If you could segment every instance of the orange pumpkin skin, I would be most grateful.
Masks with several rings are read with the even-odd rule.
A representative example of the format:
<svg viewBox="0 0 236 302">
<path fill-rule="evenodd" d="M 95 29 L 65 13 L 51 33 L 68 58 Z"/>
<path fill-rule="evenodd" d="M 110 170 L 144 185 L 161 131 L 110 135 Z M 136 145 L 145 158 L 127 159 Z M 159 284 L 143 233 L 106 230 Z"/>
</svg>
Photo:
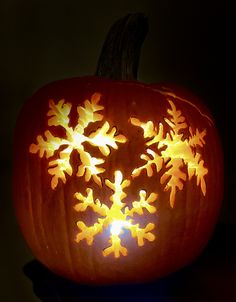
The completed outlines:
<svg viewBox="0 0 236 302">
<path fill-rule="evenodd" d="M 223 171 L 222 150 L 212 117 L 205 107 L 194 97 L 185 91 L 178 91 L 158 85 L 148 85 L 137 82 L 113 81 L 95 77 L 86 77 L 63 80 L 52 83 L 39 90 L 24 106 L 17 122 L 14 145 L 14 182 L 13 186 L 15 211 L 24 237 L 36 258 L 55 273 L 80 283 L 104 284 L 144 282 L 164 276 L 188 264 L 202 251 L 208 240 L 218 217 L 222 197 L 223 181 Z M 49 112 L 49 99 L 56 104 L 61 100 L 70 104 L 68 127 L 75 129 L 79 115 L 82 121 L 82 113 L 76 108 L 85 106 L 85 101 L 93 98 L 99 99 L 99 105 L 104 106 L 97 113 L 103 115 L 83 129 L 86 137 L 108 122 L 110 132 L 115 126 L 116 134 L 126 138 L 125 142 L 117 142 L 117 149 L 109 146 L 109 154 L 104 155 L 95 143 L 83 142 L 83 149 L 94 157 L 104 160 L 97 167 L 104 169 L 99 175 L 100 185 L 95 177 L 87 175 L 82 171 L 78 177 L 77 171 L 83 161 L 81 157 L 83 153 L 73 147 L 69 157 L 71 169 L 69 173 L 65 172 L 65 179 L 59 178 L 52 189 L 52 175 L 48 172 L 53 166 L 53 160 L 59 159 L 68 146 L 61 144 L 60 148 L 54 150 L 54 154 L 47 157 L 46 152 L 40 156 L 32 146 L 37 144 L 37 137 L 41 135 L 45 139 L 47 129 L 55 137 L 62 139 L 67 137 L 65 127 L 47 124 L 52 116 Z M 151 222 L 153 226 L 149 240 L 144 237 L 143 245 L 137 242 L 139 237 L 124 227 L 120 235 L 121 243 L 126 249 L 127 255 L 111 253 L 104 257 L 103 251 L 110 246 L 111 225 L 103 225 L 101 231 L 94 235 L 92 243 L 77 237 L 81 230 L 76 223 L 81 220 L 87 227 L 92 226 L 105 216 L 89 207 L 84 211 L 76 209 L 76 204 L 82 204 L 82 200 L 74 196 L 76 192 L 86 197 L 88 187 L 93 191 L 94 203 L 96 198 L 110 209 L 112 205 L 111 197 L 114 192 L 108 185 L 107 179 L 114 184 L 116 170 L 122 172 L 123 178 L 131 182 L 123 191 L 127 196 L 121 198 L 125 206 L 119 211 L 130 213 L 133 206 L 132 202 L 140 200 L 139 196 L 140 190 L 145 190 L 148 197 L 152 193 L 156 194 L 154 200 L 150 203 L 155 209 L 152 214 L 143 206 L 141 215 L 134 210 L 131 218 L 134 225 L 139 223 L 139 231 Z M 184 141 L 191 144 L 185 148 L 193 150 L 188 163 L 184 155 L 177 155 L 182 173 L 178 180 L 178 184 L 182 183 L 182 187 L 171 186 L 171 165 L 167 164 L 175 159 L 166 157 L 174 150 L 166 145 L 175 135 L 179 137 L 179 143 L 184 147 Z M 201 156 L 196 162 L 205 169 L 204 176 L 191 175 L 191 167 L 197 154 Z M 145 137 L 142 126 L 151 120 L 155 134 Z M 178 131 L 173 126 L 173 111 L 186 125 Z M 160 170 L 151 162 L 152 156 L 148 149 L 156 152 Z M 148 145 L 160 132 L 160 122 L 163 126 L 163 139 Z M 150 157 L 149 176 L 147 174 L 145 155 Z M 202 132 L 202 138 L 194 143 L 194 134 Z M 159 159 L 167 151 L 167 156 Z"/>
</svg>

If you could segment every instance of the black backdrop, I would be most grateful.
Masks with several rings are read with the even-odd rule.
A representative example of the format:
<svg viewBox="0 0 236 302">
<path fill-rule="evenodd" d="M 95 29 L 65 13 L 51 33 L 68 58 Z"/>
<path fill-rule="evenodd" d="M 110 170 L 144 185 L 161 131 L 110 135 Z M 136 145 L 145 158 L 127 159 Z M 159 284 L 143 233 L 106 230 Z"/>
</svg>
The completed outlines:
<svg viewBox="0 0 236 302">
<path fill-rule="evenodd" d="M 235 179 L 233 169 L 235 165 L 234 152 L 235 122 L 234 105 L 235 101 L 233 75 L 234 70 L 233 43 L 235 39 L 235 33 L 233 29 L 234 11 L 229 1 L 178 1 L 172 0 L 158 1 L 130 0 L 109 1 L 105 0 L 95 1 L 69 1 L 0 0 L 0 93 L 1 115 L 0 123 L 1 145 L 0 151 L 1 169 L 1 183 L 0 222 L 1 247 L 0 252 L 0 270 L 1 274 L 0 293 L 0 301 L 39 301 L 33 295 L 30 282 L 21 272 L 23 265 L 32 258 L 23 241 L 19 232 L 12 208 L 11 187 L 11 171 L 12 139 L 15 122 L 20 109 L 25 100 L 41 86 L 51 81 L 67 77 L 82 76 L 94 73 L 98 56 L 108 29 L 115 20 L 131 12 L 145 12 L 149 19 L 149 32 L 143 47 L 139 72 L 139 80 L 146 82 L 170 81 L 185 86 L 204 99 L 214 116 L 221 136 L 225 155 L 225 192 L 220 221 L 227 224 L 236 224 Z"/>
</svg>

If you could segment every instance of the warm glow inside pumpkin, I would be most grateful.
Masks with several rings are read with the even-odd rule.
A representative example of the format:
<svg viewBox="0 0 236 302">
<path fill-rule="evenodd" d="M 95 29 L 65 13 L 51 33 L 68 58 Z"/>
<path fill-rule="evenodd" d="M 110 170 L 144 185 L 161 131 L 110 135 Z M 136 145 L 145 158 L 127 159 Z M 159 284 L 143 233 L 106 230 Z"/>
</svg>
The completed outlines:
<svg viewBox="0 0 236 302">
<path fill-rule="evenodd" d="M 100 56 L 96 73 L 97 77 L 88 77 L 69 79 L 52 83 L 39 90 L 24 106 L 17 122 L 14 145 L 14 203 L 18 220 L 25 239 L 36 258 L 55 273 L 78 282 L 100 284 L 144 282 L 165 276 L 189 263 L 199 254 L 206 244 L 217 220 L 222 198 L 223 170 L 222 151 L 214 121 L 206 107 L 195 97 L 188 92 L 168 85 L 144 84 L 137 81 L 137 68 L 140 48 L 147 31 L 147 20 L 142 14 L 133 14 L 125 17 L 115 23 L 105 42 Z"/>
<path fill-rule="evenodd" d="M 64 276 L 80 282 L 96 282 L 100 283 L 142 281 L 161 276 L 184 265 L 193 259 L 201 250 L 208 240 L 217 217 L 222 193 L 222 154 L 213 120 L 208 111 L 194 97 L 165 88 L 137 83 L 111 81 L 95 78 L 81 78 L 56 82 L 41 89 L 23 109 L 17 128 L 15 150 L 17 150 L 15 160 L 15 204 L 20 224 L 26 239 L 37 258 L 54 271 Z"/>
<path fill-rule="evenodd" d="M 118 170 L 114 170 L 114 182 L 106 178 L 104 185 L 111 189 L 113 193 L 109 199 L 113 204 L 109 207 L 93 195 L 93 188 L 87 188 L 85 197 L 81 192 L 76 192 L 74 196 L 80 202 L 74 207 L 77 212 L 87 211 L 88 206 L 101 217 L 92 226 L 88 226 L 82 221 L 77 221 L 77 226 L 80 231 L 74 240 L 78 243 L 84 239 L 88 245 L 92 245 L 95 236 L 100 233 L 106 228 L 110 228 L 110 246 L 103 250 L 103 257 L 113 253 L 115 257 L 126 256 L 128 251 L 121 243 L 120 235 L 123 228 L 129 230 L 132 237 L 136 239 L 139 247 L 144 246 L 144 239 L 151 241 L 155 240 L 155 235 L 151 232 L 155 227 L 154 223 L 149 223 L 142 229 L 132 218 L 135 214 L 144 215 L 144 208 L 151 214 L 156 212 L 156 206 L 152 205 L 157 200 L 158 194 L 152 191 L 149 196 L 143 188 L 139 190 L 139 199 L 132 202 L 132 208 L 128 207 L 122 200 L 126 197 L 125 188 L 130 186 L 132 178 L 139 177 L 142 171 L 146 171 L 148 177 L 153 177 L 153 170 L 161 174 L 160 181 L 164 191 L 169 191 L 170 196 L 169 200 L 171 207 L 174 207 L 175 197 L 178 190 L 183 190 L 185 182 L 196 176 L 196 185 L 200 187 L 202 194 L 206 196 L 206 188 L 205 177 L 208 172 L 201 154 L 195 151 L 197 147 L 203 148 L 205 144 L 206 128 L 199 132 L 198 128 L 193 129 L 187 124 L 181 111 L 177 109 L 173 101 L 168 100 L 169 106 L 164 122 L 169 128 L 166 134 L 164 134 L 164 127 L 161 121 L 156 125 L 151 121 L 142 122 L 137 118 L 131 116 L 127 122 L 127 126 L 135 126 L 143 128 L 143 138 L 148 139 L 145 145 L 147 146 L 146 153 L 139 156 L 145 163 L 131 172 L 131 180 L 123 179 L 123 173 Z M 65 131 L 65 138 L 55 136 L 47 129 L 44 134 L 45 138 L 40 134 L 37 138 L 37 144 L 30 144 L 29 153 L 38 153 L 41 158 L 45 155 L 49 162 L 48 174 L 52 175 L 51 188 L 56 189 L 59 180 L 66 184 L 66 175 L 70 176 L 74 173 L 70 161 L 71 154 L 73 150 L 77 151 L 81 163 L 76 170 L 76 177 L 84 177 L 86 182 L 93 180 L 95 184 L 102 188 L 102 175 L 105 170 L 102 166 L 105 160 L 109 160 L 110 149 L 118 149 L 118 143 L 126 143 L 129 139 L 123 135 L 116 134 L 117 130 L 116 126 L 111 128 L 109 124 L 101 113 L 104 108 L 100 103 L 101 93 L 96 92 L 92 95 L 91 100 L 85 100 L 84 105 L 77 107 L 78 119 L 75 128 L 70 126 L 70 113 L 72 104 L 62 99 L 56 105 L 53 100 L 49 100 L 48 126 L 62 127 Z M 104 158 L 93 157 L 84 147 L 85 142 L 99 149 Z M 90 123 L 94 123 L 102 121 L 102 126 L 98 128 L 87 136 L 84 132 Z M 189 137 L 183 138 L 182 130 L 188 128 Z M 184 165 L 188 168 L 185 174 L 181 169 Z M 58 158 L 54 159 L 54 153 L 59 150 Z M 206 116 L 211 123 L 211 119 Z"/>
</svg>

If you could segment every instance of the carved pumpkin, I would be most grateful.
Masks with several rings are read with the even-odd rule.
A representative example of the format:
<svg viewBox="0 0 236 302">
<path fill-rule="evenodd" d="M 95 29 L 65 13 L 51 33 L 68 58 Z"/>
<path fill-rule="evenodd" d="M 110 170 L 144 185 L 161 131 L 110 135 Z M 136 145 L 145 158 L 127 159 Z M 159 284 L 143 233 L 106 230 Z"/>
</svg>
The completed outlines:
<svg viewBox="0 0 236 302">
<path fill-rule="evenodd" d="M 63 276 L 82 283 L 117 283 L 146 281 L 163 276 L 185 265 L 194 259 L 206 244 L 218 216 L 222 193 L 222 153 L 213 119 L 207 109 L 194 97 L 187 92 L 161 86 L 128 81 L 116 81 L 93 77 L 85 77 L 59 81 L 48 85 L 38 91 L 23 108 L 16 126 L 14 172 L 14 202 L 20 226 L 26 240 L 37 259 L 53 271 Z"/>
</svg>

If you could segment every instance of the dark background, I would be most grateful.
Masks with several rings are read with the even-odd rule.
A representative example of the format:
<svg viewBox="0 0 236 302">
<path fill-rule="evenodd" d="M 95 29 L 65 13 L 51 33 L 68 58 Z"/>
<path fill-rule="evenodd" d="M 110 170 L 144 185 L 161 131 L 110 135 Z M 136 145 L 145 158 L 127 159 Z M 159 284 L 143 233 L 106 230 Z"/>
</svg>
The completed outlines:
<svg viewBox="0 0 236 302">
<path fill-rule="evenodd" d="M 234 105 L 235 101 L 233 77 L 234 66 L 233 47 L 235 36 L 233 29 L 234 10 L 229 1 L 187 1 L 165 0 L 159 1 L 137 0 L 61 1 L 49 0 L 45 1 L 29 0 L 0 0 L 0 99 L 1 109 L 0 130 L 1 146 L 0 150 L 1 170 L 1 189 L 0 214 L 0 274 L 0 301 L 34 302 L 39 300 L 33 295 L 31 283 L 22 272 L 22 267 L 33 258 L 22 239 L 13 213 L 11 193 L 11 164 L 13 131 L 17 116 L 22 105 L 38 88 L 51 81 L 64 78 L 94 74 L 98 57 L 107 31 L 115 20 L 131 12 L 144 12 L 149 18 L 149 32 L 142 49 L 139 72 L 139 80 L 146 82 L 170 81 L 187 87 L 202 98 L 212 112 L 221 136 L 225 157 L 225 194 L 219 222 L 232 226 L 236 224 L 235 178 L 233 170 L 235 166 L 234 151 L 235 123 Z"/>
</svg>

